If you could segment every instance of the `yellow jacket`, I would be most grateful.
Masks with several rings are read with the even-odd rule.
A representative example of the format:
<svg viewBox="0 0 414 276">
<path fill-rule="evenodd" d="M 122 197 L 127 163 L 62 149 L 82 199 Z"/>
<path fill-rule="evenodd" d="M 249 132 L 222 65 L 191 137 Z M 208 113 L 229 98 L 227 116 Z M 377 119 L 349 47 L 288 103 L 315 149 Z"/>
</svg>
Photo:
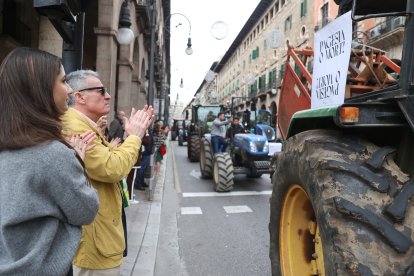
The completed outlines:
<svg viewBox="0 0 414 276">
<path fill-rule="evenodd" d="M 139 137 L 132 135 L 127 138 L 118 149 L 107 142 L 97 129 L 84 117 L 75 110 L 70 108 L 62 117 L 63 129 L 64 134 L 81 134 L 88 130 L 92 130 L 96 133 L 97 138 L 93 143 L 97 145 L 91 150 L 86 152 L 84 160 L 85 166 L 92 185 L 98 191 L 99 201 L 99 210 L 97 216 L 91 224 L 83 227 L 81 241 L 73 262 L 78 267 L 89 269 L 107 269 L 121 266 L 125 244 L 122 220 L 122 203 L 121 192 L 118 182 L 125 177 L 126 177 L 137 160 L 139 149 L 141 145 L 141 141 Z"/>
</svg>

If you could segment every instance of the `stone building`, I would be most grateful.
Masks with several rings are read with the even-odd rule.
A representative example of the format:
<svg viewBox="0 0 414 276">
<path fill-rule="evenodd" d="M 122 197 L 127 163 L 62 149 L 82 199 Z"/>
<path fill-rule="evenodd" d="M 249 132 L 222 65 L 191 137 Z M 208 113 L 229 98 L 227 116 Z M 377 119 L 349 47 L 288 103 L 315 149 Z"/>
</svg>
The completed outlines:
<svg viewBox="0 0 414 276">
<path fill-rule="evenodd" d="M 216 77 L 208 82 L 204 79 L 194 98 L 185 109 L 190 110 L 192 104 L 200 103 L 207 104 L 225 104 L 234 99 L 238 111 L 251 108 L 252 103 L 256 104 L 256 109 L 266 109 L 272 112 L 273 123 L 276 127 L 279 96 L 284 74 L 287 50 L 287 45 L 297 48 L 314 47 L 314 33 L 333 21 L 338 16 L 338 7 L 334 0 L 261 0 L 235 39 L 222 58 L 213 69 Z M 354 42 L 372 46 L 386 51 L 388 56 L 397 60 L 401 58 L 404 17 L 370 19 L 352 23 Z M 312 63 L 308 63 L 308 70 L 312 72 Z"/>
<path fill-rule="evenodd" d="M 303 0 L 262 0 L 258 5 L 238 35 L 214 70 L 217 75 L 217 102 L 222 103 L 231 102 L 231 97 L 237 97 L 234 101 L 239 111 L 251 108 L 252 98 L 256 98 L 256 109 L 266 109 L 272 112 L 273 124 L 276 124 L 277 108 L 278 99 L 284 70 L 284 64 L 288 45 L 298 48 L 313 46 L 314 20 L 313 1 Z"/>
<path fill-rule="evenodd" d="M 168 102 L 168 84 L 170 77 L 170 66 L 169 35 L 165 35 L 164 19 L 170 14 L 170 0 L 125 0 L 130 14 L 131 29 L 134 34 L 133 42 L 128 45 L 120 45 L 117 39 L 122 4 L 124 0 L 96 0 L 82 1 L 78 0 L 56 1 L 42 1 L 0 0 L 0 29 L 1 33 L 0 46 L 0 62 L 14 48 L 23 46 L 41 49 L 61 57 L 67 73 L 77 68 L 97 70 L 105 87 L 107 87 L 112 98 L 111 107 L 112 111 L 125 110 L 128 115 L 132 107 L 142 108 L 147 102 L 148 90 L 146 83 L 150 67 L 149 56 L 151 44 L 150 36 L 151 30 L 150 19 L 153 10 L 155 15 L 155 32 L 154 93 L 155 97 L 165 97 Z M 168 109 L 159 117 L 168 116 Z M 83 42 L 81 33 L 84 29 Z M 73 60 L 79 59 L 78 64 Z"/>
</svg>

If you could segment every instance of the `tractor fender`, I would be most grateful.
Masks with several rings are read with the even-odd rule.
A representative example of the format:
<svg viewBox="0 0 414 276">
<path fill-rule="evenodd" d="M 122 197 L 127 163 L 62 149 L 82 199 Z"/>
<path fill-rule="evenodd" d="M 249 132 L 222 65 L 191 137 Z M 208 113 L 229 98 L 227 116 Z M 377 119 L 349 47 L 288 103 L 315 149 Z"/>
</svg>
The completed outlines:
<svg viewBox="0 0 414 276">
<path fill-rule="evenodd" d="M 211 143 L 211 134 L 209 133 L 204 134 L 203 136 L 209 143 L 210 145 Z"/>
</svg>

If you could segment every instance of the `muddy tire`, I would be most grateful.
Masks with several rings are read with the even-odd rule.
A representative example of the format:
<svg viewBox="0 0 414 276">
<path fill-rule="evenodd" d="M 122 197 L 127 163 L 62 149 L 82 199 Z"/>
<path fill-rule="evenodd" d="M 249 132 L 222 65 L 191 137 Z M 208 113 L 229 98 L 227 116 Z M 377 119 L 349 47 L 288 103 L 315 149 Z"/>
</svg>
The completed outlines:
<svg viewBox="0 0 414 276">
<path fill-rule="evenodd" d="M 414 261 L 413 241 L 414 237 L 414 208 L 409 199 L 414 190 L 414 181 L 402 172 L 394 162 L 392 154 L 393 150 L 388 147 L 380 148 L 368 142 L 355 137 L 344 137 L 338 132 L 319 130 L 314 130 L 301 133 L 287 140 L 282 153 L 276 159 L 274 164 L 275 172 L 272 179 L 273 191 L 270 203 L 271 212 L 269 225 L 270 239 L 270 256 L 273 275 L 291 275 L 290 267 L 299 266 L 300 257 L 288 264 L 280 260 L 285 256 L 293 256 L 290 245 L 297 241 L 287 241 L 281 238 L 291 223 L 283 223 L 287 215 L 286 209 L 290 200 L 288 194 L 295 186 L 308 195 L 309 205 L 303 205 L 299 212 L 294 213 L 290 222 L 295 224 L 295 214 L 304 213 L 308 214 L 309 220 L 314 220 L 318 227 L 323 249 L 322 265 L 326 275 L 413 275 Z M 292 240 L 308 240 L 308 245 L 295 252 L 295 256 L 303 256 L 309 263 L 319 255 L 313 255 L 317 248 L 314 236 L 306 228 L 297 230 Z"/>
<path fill-rule="evenodd" d="M 188 152 L 188 158 L 189 158 L 191 162 L 197 162 L 199 161 L 200 153 L 200 137 L 197 135 L 192 135 L 188 137 L 188 146 L 187 144 Z"/>
<path fill-rule="evenodd" d="M 183 137 L 182 136 L 178 136 L 178 144 L 179 146 L 183 146 Z"/>
<path fill-rule="evenodd" d="M 234 170 L 232 160 L 228 153 L 217 153 L 214 155 L 213 168 L 213 179 L 215 187 L 215 192 L 228 192 L 233 190 L 234 180 Z"/>
<path fill-rule="evenodd" d="M 209 141 L 204 138 L 201 139 L 200 158 L 200 167 L 201 177 L 207 179 L 208 179 L 212 178 L 213 162 L 213 156 L 211 148 Z"/>
</svg>

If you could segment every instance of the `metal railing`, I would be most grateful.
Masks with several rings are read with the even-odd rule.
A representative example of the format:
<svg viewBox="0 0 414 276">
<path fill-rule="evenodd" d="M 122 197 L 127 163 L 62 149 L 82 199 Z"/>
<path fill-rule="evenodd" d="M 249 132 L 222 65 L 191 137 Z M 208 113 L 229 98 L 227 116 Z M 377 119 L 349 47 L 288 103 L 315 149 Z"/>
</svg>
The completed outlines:
<svg viewBox="0 0 414 276">
<path fill-rule="evenodd" d="M 385 21 L 381 22 L 372 28 L 366 31 L 366 32 L 369 36 L 371 42 L 372 41 L 376 40 L 381 36 L 387 33 L 391 32 L 400 27 L 403 27 L 405 23 L 405 18 L 404 16 L 400 16 L 398 17 L 394 17 L 390 18 Z"/>
</svg>

